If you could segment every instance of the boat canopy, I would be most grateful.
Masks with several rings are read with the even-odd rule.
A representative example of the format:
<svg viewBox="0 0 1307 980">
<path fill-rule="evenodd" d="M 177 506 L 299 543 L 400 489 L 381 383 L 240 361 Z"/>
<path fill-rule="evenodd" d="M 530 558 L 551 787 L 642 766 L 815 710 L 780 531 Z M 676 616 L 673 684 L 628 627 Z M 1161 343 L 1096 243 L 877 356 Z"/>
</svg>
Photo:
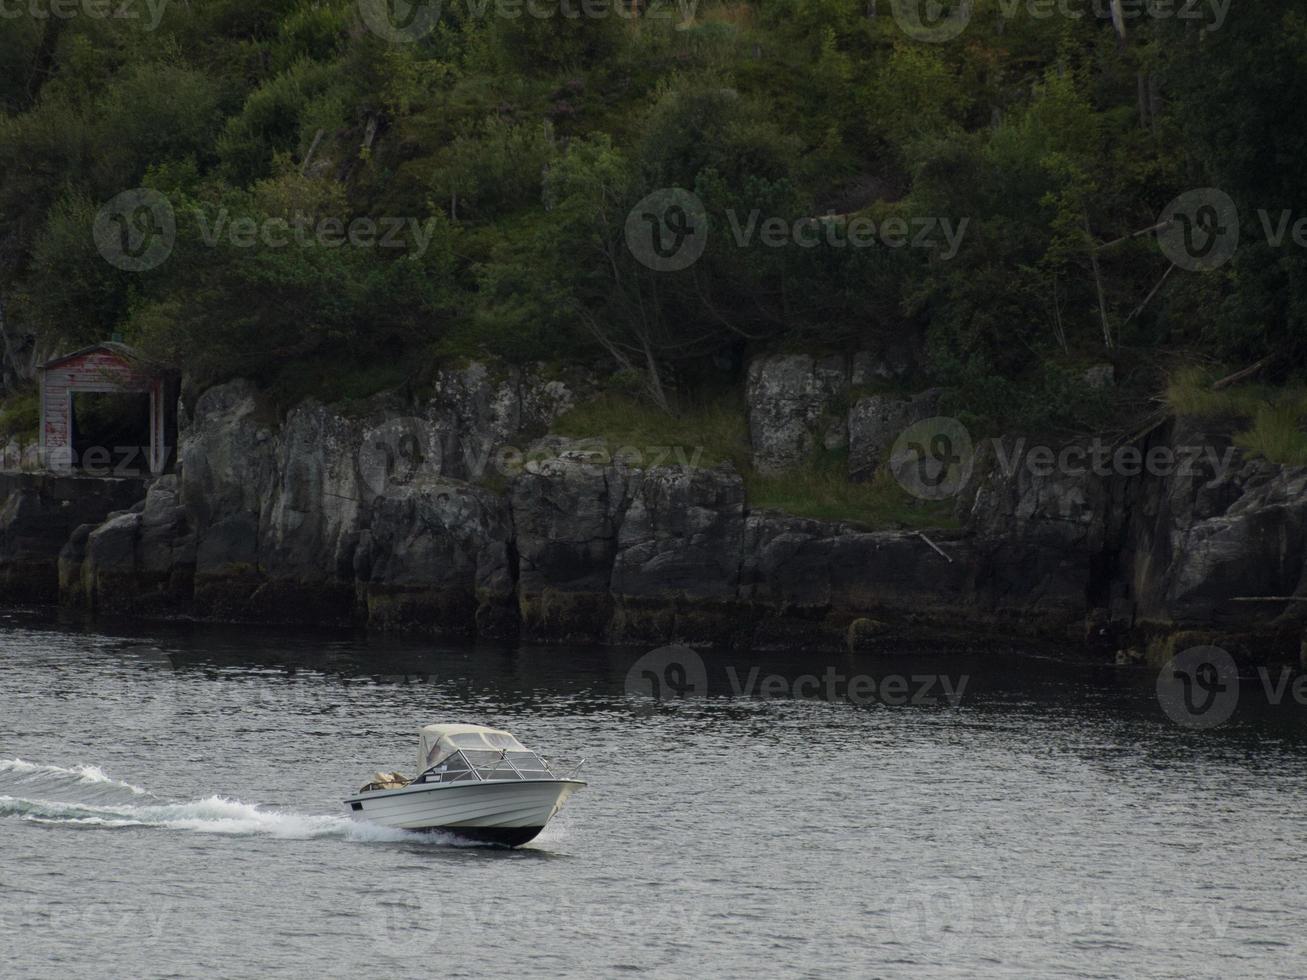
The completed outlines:
<svg viewBox="0 0 1307 980">
<path fill-rule="evenodd" d="M 432 724 L 421 728 L 418 755 L 418 768 L 419 774 L 436 765 L 453 753 L 460 750 L 511 750 L 526 751 L 525 747 L 511 734 L 505 731 L 473 724 Z"/>
</svg>

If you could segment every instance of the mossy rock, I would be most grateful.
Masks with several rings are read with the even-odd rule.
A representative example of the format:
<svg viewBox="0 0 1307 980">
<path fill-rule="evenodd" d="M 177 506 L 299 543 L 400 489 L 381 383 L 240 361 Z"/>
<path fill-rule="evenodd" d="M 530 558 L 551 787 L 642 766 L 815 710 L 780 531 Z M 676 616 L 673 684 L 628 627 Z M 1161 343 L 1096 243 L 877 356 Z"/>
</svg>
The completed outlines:
<svg viewBox="0 0 1307 980">
<path fill-rule="evenodd" d="M 864 617 L 860 617 L 852 621 L 846 629 L 846 644 L 849 652 L 853 653 L 874 651 L 883 645 L 886 636 L 890 629 L 888 625 L 880 621 Z"/>
</svg>

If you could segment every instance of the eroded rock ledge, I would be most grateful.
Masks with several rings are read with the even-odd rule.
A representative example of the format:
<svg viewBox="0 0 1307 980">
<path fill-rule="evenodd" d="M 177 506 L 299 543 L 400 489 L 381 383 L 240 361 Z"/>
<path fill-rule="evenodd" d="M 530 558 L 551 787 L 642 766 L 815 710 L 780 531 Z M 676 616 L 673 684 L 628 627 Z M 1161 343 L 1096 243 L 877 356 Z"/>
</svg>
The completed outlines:
<svg viewBox="0 0 1307 980">
<path fill-rule="evenodd" d="M 972 481 L 956 499 L 962 530 L 930 532 L 931 544 L 913 531 L 877 531 L 747 509 L 742 478 L 733 468 L 672 465 L 639 469 L 595 456 L 586 445 L 543 435 L 576 396 L 573 386 L 526 372 L 493 373 L 477 364 L 443 374 L 429 401 L 416 406 L 379 398 L 354 415 L 305 402 L 278 424 L 255 387 L 239 380 L 206 391 L 182 420 L 178 472 L 141 487 L 104 491 L 58 506 L 36 475 L 9 490 L 0 519 L 0 581 L 10 599 L 53 599 L 56 561 L 58 598 L 67 605 L 132 616 L 347 625 L 549 643 L 684 643 L 747 647 L 890 649 L 1018 634 L 1123 648 L 1184 629 L 1297 657 L 1304 603 L 1239 600 L 1307 595 L 1307 472 L 1239 459 L 1220 473 L 1201 460 L 1190 470 L 1158 476 L 1040 475 L 1019 440 L 981 447 Z M 881 422 L 864 432 L 858 418 L 917 420 L 932 395 L 842 397 L 861 366 L 789 359 L 780 369 L 756 364 L 750 371 L 756 453 L 776 463 L 838 434 L 873 450 L 851 455 L 861 467 L 885 450 Z M 1176 426 L 1155 430 L 1139 446 L 1229 446 L 1223 435 Z M 793 380 L 799 396 L 776 391 Z"/>
</svg>

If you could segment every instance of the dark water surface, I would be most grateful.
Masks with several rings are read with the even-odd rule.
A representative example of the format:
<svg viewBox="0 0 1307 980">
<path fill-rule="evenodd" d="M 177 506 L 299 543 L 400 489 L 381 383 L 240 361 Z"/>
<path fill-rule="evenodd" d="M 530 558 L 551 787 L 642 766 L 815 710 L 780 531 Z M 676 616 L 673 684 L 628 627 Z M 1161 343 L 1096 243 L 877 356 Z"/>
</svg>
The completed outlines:
<svg viewBox="0 0 1307 980">
<path fill-rule="evenodd" d="M 778 698 L 735 696 L 726 676 L 747 684 L 751 661 L 709 657 L 710 697 L 661 703 L 625 694 L 626 672 L 641 651 L 500 650 L 274 632 L 130 627 L 110 635 L 13 613 L 0 622 L 0 974 L 19 977 L 460 977 L 767 976 L 1296 977 L 1307 973 L 1301 912 L 1307 905 L 1307 742 L 1301 708 L 1260 709 L 1245 696 L 1232 722 L 1209 732 L 1176 727 L 1157 706 L 1152 672 L 1069 657 L 762 658 L 756 692 L 770 674 Z M 585 758 L 588 785 L 533 844 L 515 851 L 463 847 L 444 837 L 383 830 L 348 820 L 340 801 L 378 768 L 412 770 L 418 725 L 448 719 L 501 725 L 552 757 Z M 909 704 L 898 697 L 786 697 L 802 675 L 830 668 L 842 677 L 906 675 Z M 961 699 L 912 704 L 916 676 L 943 674 Z"/>
</svg>

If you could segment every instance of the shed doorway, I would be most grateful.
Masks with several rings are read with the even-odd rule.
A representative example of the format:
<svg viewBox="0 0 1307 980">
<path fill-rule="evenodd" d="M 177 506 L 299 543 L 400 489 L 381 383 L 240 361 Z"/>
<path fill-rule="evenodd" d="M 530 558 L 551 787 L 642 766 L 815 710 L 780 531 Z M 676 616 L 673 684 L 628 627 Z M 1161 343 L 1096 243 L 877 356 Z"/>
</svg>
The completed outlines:
<svg viewBox="0 0 1307 980">
<path fill-rule="evenodd" d="M 149 471 L 151 436 L 151 396 L 149 392 L 101 392 L 80 391 L 71 393 L 73 468 L 88 475 L 132 477 L 146 475 Z"/>
</svg>

